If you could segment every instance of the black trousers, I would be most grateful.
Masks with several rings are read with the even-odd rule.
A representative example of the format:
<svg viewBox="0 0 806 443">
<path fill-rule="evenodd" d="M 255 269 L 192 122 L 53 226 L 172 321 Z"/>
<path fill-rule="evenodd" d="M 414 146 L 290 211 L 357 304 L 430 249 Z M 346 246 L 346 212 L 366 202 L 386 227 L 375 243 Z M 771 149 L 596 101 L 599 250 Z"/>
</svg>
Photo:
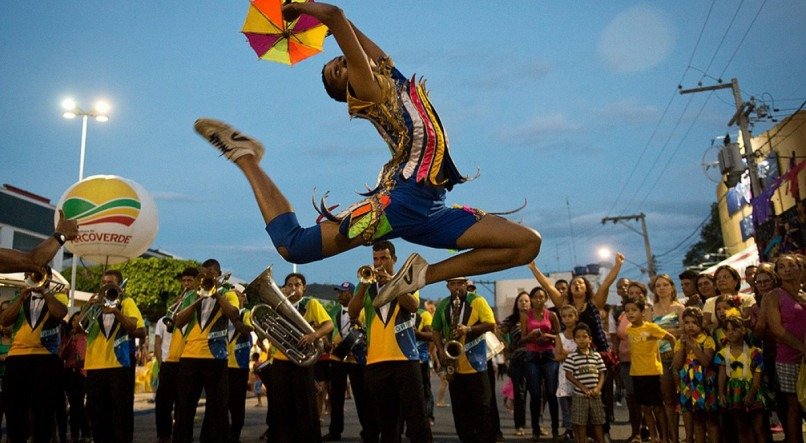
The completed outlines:
<svg viewBox="0 0 806 443">
<path fill-rule="evenodd" d="M 245 419 L 245 409 L 246 393 L 248 385 L 249 372 L 249 368 L 228 368 L 228 388 L 229 394 L 228 405 L 230 421 L 229 432 L 229 442 L 239 442 L 241 433 Z"/>
<path fill-rule="evenodd" d="M 413 442 L 429 442 L 433 441 L 430 428 L 425 415 L 421 372 L 419 367 L 420 361 L 390 361 L 371 364 L 365 367 L 365 390 L 367 397 L 370 414 L 370 419 L 374 418 L 380 434 L 368 435 L 364 442 L 400 442 L 399 417 L 405 424 L 407 437 Z"/>
<path fill-rule="evenodd" d="M 91 438 L 90 433 L 89 420 L 85 408 L 86 386 L 86 378 L 80 369 L 70 368 L 65 368 L 64 371 L 65 376 L 64 380 L 65 384 L 64 388 L 66 392 L 69 405 L 69 422 L 71 439 L 76 440 L 80 438 Z"/>
<path fill-rule="evenodd" d="M 455 374 L 449 385 L 452 409 L 457 435 L 463 443 L 471 442 L 486 443 L 496 441 L 490 418 L 490 401 L 491 395 L 487 371 L 470 374 Z"/>
<path fill-rule="evenodd" d="M 27 442 L 28 432 L 28 416 L 29 410 L 33 411 L 33 443 L 50 443 L 55 415 L 55 407 L 57 399 L 63 398 L 64 394 L 60 389 L 59 377 L 62 369 L 61 360 L 55 355 L 19 355 L 7 357 L 6 362 L 6 372 L 3 381 L 3 391 L 6 402 L 6 410 L 8 438 L 11 443 Z"/>
<path fill-rule="evenodd" d="M 128 397 L 133 397 L 133 393 L 129 388 L 129 381 L 130 368 L 87 369 L 87 393 L 90 419 L 92 427 L 93 440 L 97 443 L 124 443 L 129 441 L 128 430 L 128 421 L 133 415 L 133 409 L 129 405 Z"/>
<path fill-rule="evenodd" d="M 316 443 L 321 441 L 320 425 L 316 403 L 316 388 L 314 378 L 314 371 L 312 367 L 300 367 L 289 361 L 281 360 L 275 360 L 271 366 L 269 378 L 271 379 L 267 392 L 270 435 L 269 440 L 273 442 L 293 442 Z"/>
<path fill-rule="evenodd" d="M 155 398 L 155 415 L 156 429 L 158 438 L 169 438 L 172 436 L 173 420 L 173 412 L 177 397 L 179 363 L 165 361 L 160 364 L 159 381 Z"/>
<path fill-rule="evenodd" d="M 228 381 L 227 372 L 227 359 L 182 358 L 179 363 L 178 384 L 173 442 L 188 443 L 193 440 L 193 421 L 202 391 L 206 394 L 205 412 L 199 439 L 201 443 L 214 442 L 221 442 L 227 434 L 228 427 L 227 420 Z"/>
<path fill-rule="evenodd" d="M 493 365 L 492 360 L 488 360 L 487 370 L 488 380 L 490 391 L 490 420 L 491 430 L 494 436 L 502 435 L 499 412 L 497 404 L 496 389 L 496 376 Z"/>
<path fill-rule="evenodd" d="M 364 366 L 356 363 L 348 363 L 333 361 L 331 367 L 330 394 L 330 404 L 331 418 L 329 426 L 329 434 L 332 436 L 341 436 L 344 429 L 344 411 L 345 395 L 348 376 L 350 382 L 360 425 L 362 429 L 360 437 L 365 438 L 365 429 L 368 430 L 374 427 L 374 423 L 370 423 L 368 416 L 365 392 L 364 391 Z"/>
<path fill-rule="evenodd" d="M 429 361 L 420 362 L 421 377 L 423 382 L 423 391 L 426 419 L 434 420 L 434 398 L 430 378 L 430 372 Z"/>
</svg>

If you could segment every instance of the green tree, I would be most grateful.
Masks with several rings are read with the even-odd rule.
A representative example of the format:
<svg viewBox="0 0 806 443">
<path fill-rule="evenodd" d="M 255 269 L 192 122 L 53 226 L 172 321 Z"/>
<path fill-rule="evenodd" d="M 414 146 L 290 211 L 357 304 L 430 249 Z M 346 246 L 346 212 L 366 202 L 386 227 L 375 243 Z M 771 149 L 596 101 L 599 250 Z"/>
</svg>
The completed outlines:
<svg viewBox="0 0 806 443">
<path fill-rule="evenodd" d="M 186 267 L 198 267 L 199 263 L 193 260 L 182 260 L 167 258 L 135 258 L 122 263 L 108 266 L 108 269 L 117 269 L 128 279 L 125 290 L 127 295 L 134 300 L 144 317 L 152 322 L 157 321 L 166 311 L 168 301 L 171 296 L 180 292 L 181 284 L 179 276 Z M 100 279 L 103 272 L 103 265 L 80 268 L 77 274 L 76 289 L 93 293 L 98 291 Z"/>
<path fill-rule="evenodd" d="M 703 262 L 703 256 L 708 253 L 717 251 L 717 249 L 724 247 L 724 242 L 722 234 L 718 205 L 715 201 L 711 206 L 710 220 L 701 228 L 700 237 L 700 241 L 692 245 L 687 252 L 683 261 L 683 266 L 694 266 Z"/>
</svg>

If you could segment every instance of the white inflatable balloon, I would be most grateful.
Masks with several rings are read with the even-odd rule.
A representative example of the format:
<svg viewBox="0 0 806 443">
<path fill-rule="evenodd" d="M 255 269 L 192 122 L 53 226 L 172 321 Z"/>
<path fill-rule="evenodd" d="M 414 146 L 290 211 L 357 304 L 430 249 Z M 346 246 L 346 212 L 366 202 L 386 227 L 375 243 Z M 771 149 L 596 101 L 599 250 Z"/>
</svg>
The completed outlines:
<svg viewBox="0 0 806 443">
<path fill-rule="evenodd" d="M 74 241 L 66 243 L 67 249 L 74 254 L 92 262 L 113 264 L 123 262 L 144 253 L 155 239 L 158 228 L 158 215 L 156 206 L 150 194 L 138 183 L 118 176 L 108 175 L 97 175 L 86 178 L 70 187 L 59 200 L 56 209 L 62 209 L 67 219 L 77 219 L 79 223 L 79 235 Z M 58 211 L 54 217 L 58 221 Z"/>
</svg>

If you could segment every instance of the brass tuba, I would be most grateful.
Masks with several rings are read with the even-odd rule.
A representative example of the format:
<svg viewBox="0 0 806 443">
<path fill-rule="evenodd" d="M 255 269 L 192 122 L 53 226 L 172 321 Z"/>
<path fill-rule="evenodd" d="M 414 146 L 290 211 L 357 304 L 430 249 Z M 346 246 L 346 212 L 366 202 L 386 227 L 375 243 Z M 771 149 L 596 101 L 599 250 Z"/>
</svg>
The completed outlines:
<svg viewBox="0 0 806 443">
<path fill-rule="evenodd" d="M 260 339 L 267 339 L 294 363 L 304 367 L 314 364 L 319 358 L 323 351 L 323 339 L 301 348 L 298 342 L 304 335 L 315 332 L 313 328 L 294 307 L 273 280 L 270 266 L 248 285 L 245 292 L 250 299 L 256 294 L 263 303 L 254 306 L 251 311 L 251 321 L 255 331 Z"/>
</svg>

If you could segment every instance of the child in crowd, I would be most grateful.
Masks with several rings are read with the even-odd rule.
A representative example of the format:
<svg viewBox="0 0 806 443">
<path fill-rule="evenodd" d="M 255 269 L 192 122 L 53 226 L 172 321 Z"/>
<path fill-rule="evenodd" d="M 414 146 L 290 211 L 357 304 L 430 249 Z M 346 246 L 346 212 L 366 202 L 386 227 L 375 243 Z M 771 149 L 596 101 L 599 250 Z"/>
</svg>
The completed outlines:
<svg viewBox="0 0 806 443">
<path fill-rule="evenodd" d="M 740 308 L 741 300 L 737 297 L 726 297 L 720 296 L 715 305 L 715 312 L 717 320 L 716 325 L 711 334 L 715 342 L 717 350 L 721 349 L 728 344 L 724 325 L 728 314 L 741 316 Z"/>
<path fill-rule="evenodd" d="M 764 411 L 764 405 L 761 393 L 761 376 L 763 368 L 763 358 L 761 352 L 758 348 L 748 345 L 744 340 L 746 329 L 740 316 L 728 316 L 724 321 L 727 340 L 728 344 L 718 352 L 714 362 L 719 368 L 718 382 L 720 403 L 727 412 L 732 415 L 741 443 L 759 443 L 765 441 L 762 424 Z"/>
<path fill-rule="evenodd" d="M 564 375 L 572 384 L 574 388 L 572 404 L 572 420 L 577 443 L 585 443 L 587 439 L 588 424 L 592 427 L 594 437 L 597 443 L 604 443 L 604 433 L 603 426 L 605 422 L 604 408 L 601 398 L 601 392 L 605 379 L 606 368 L 600 355 L 590 347 L 591 343 L 591 332 L 587 324 L 581 323 L 573 328 L 574 340 L 577 346 L 577 350 L 567 356 L 563 364 Z"/>
<path fill-rule="evenodd" d="M 684 414 L 690 417 L 694 439 L 687 435 L 688 442 L 704 443 L 706 438 L 706 431 L 711 442 L 718 442 L 719 429 L 716 411 L 718 405 L 716 399 L 716 384 L 715 371 L 712 364 L 716 348 L 714 340 L 703 331 L 703 311 L 697 307 L 686 307 L 682 313 L 682 334 L 679 341 L 674 345 L 674 357 L 673 366 L 678 375 L 678 388 L 680 405 Z"/>
<path fill-rule="evenodd" d="M 565 328 L 559 335 L 560 340 L 555 343 L 555 359 L 561 363 L 565 361 L 568 356 L 577 350 L 577 345 L 574 339 L 574 330 L 578 321 L 578 311 L 573 305 L 567 304 L 560 309 L 560 316 Z M 566 429 L 565 436 L 567 440 L 574 440 L 574 435 L 571 420 L 571 404 L 574 387 L 568 378 L 564 377 L 559 377 L 558 387 L 556 393 L 562 414 L 563 427 Z"/>
<path fill-rule="evenodd" d="M 263 385 L 262 381 L 259 376 L 255 371 L 259 367 L 260 363 L 260 354 L 256 352 L 251 354 L 250 371 L 250 377 L 252 382 L 253 392 L 257 400 L 257 408 L 262 406 Z"/>
<path fill-rule="evenodd" d="M 630 322 L 627 333 L 630 344 L 630 356 L 631 360 L 630 375 L 636 400 L 641 407 L 651 435 L 653 443 L 659 443 L 667 441 L 668 435 L 668 425 L 661 395 L 661 377 L 663 370 L 659 352 L 659 340 L 666 340 L 674 346 L 675 340 L 673 335 L 654 323 L 644 321 L 644 312 L 646 305 L 644 297 L 626 298 L 623 303 L 625 316 Z"/>
</svg>

